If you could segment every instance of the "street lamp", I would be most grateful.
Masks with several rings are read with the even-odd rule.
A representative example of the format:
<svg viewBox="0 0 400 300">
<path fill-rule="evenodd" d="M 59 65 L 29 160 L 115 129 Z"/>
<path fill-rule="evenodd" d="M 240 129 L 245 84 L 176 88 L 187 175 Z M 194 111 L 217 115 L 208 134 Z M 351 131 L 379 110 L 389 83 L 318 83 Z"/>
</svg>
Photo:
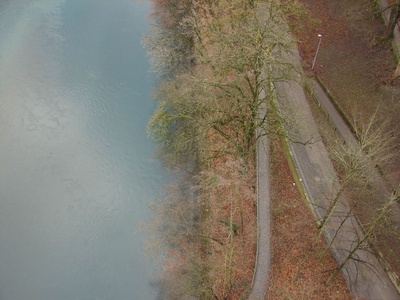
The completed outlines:
<svg viewBox="0 0 400 300">
<path fill-rule="evenodd" d="M 316 52 L 315 56 L 313 60 L 312 66 L 311 70 L 312 69 L 313 71 L 317 57 L 320 47 L 322 39 L 322 35 L 320 34 L 318 34 L 319 40 L 318 46 Z"/>
</svg>

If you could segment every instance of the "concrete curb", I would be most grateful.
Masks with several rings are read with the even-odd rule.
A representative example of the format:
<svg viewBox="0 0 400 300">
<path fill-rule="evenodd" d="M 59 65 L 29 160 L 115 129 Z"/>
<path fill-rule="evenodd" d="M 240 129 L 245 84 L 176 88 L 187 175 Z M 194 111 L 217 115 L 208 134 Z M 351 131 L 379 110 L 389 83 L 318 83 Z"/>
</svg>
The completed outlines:
<svg viewBox="0 0 400 300">
<path fill-rule="evenodd" d="M 347 116 L 344 111 L 335 99 L 334 97 L 322 80 L 319 76 L 315 76 L 317 81 L 325 92 L 327 96 L 330 100 L 336 109 L 347 125 L 352 133 L 355 134 L 355 130 L 352 124 L 347 117 Z M 309 89 L 308 83 L 307 86 Z"/>
</svg>

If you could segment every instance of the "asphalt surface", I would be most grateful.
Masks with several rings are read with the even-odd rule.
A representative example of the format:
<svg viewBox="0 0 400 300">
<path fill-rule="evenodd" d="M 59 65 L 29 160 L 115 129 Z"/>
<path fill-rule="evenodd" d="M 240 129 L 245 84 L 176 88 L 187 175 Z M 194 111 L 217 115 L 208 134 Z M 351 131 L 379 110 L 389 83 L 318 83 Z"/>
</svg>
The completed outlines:
<svg viewBox="0 0 400 300">
<path fill-rule="evenodd" d="M 327 241 L 331 246 L 332 253 L 339 265 L 344 261 L 357 242 L 363 238 L 363 231 L 357 220 L 353 215 L 346 199 L 339 192 L 341 187 L 325 146 L 321 140 L 318 130 L 312 115 L 303 89 L 304 83 L 299 54 L 293 43 L 293 49 L 285 50 L 280 53 L 282 60 L 289 63 L 294 67 L 291 76 L 288 80 L 275 83 L 278 107 L 286 122 L 285 126 L 289 148 L 300 178 L 316 219 L 321 221 L 327 214 L 331 215 L 326 224 L 324 231 Z M 269 208 L 269 141 L 265 136 L 258 141 L 257 150 L 257 227 L 258 231 L 257 250 L 257 257 L 252 289 L 248 300 L 265 299 L 268 287 L 268 278 L 270 263 L 270 246 L 269 241 L 270 231 Z M 400 299 L 400 295 L 390 280 L 379 261 L 372 253 L 371 249 L 366 245 L 355 252 L 352 260 L 347 262 L 342 272 L 351 292 L 355 299 L 392 300 Z M 352 145 L 357 146 L 357 142 L 347 126 L 332 104 L 321 96 L 322 102 L 325 101 L 324 108 L 342 136 Z M 339 200 L 334 210 L 330 211 L 331 204 L 335 199 Z M 261 15 L 267 11 L 261 6 L 259 10 Z M 318 91 L 319 86 L 314 86 L 314 91 Z M 264 107 L 259 114 L 264 113 Z"/>
<path fill-rule="evenodd" d="M 352 147 L 357 151 L 360 151 L 360 146 L 358 141 L 337 109 L 325 91 L 318 82 L 312 79 L 308 79 L 306 84 L 311 93 L 320 106 L 326 113 L 333 127 L 346 144 Z M 387 180 L 384 179 L 381 174 L 373 164 L 365 158 L 364 163 L 367 168 L 372 179 L 370 183 L 373 187 L 381 196 L 393 194 L 394 188 Z M 391 219 L 398 228 L 400 228 L 400 203 L 394 203 L 391 207 Z M 384 201 L 388 198 L 382 197 L 382 201 L 381 205 L 384 205 Z"/>
<path fill-rule="evenodd" d="M 255 271 L 253 279 L 253 287 L 248 299 L 252 300 L 261 299 L 265 299 L 268 287 L 268 277 L 270 265 L 270 202 L 269 159 L 269 140 L 263 128 L 258 128 L 257 136 L 260 136 L 257 142 L 257 250 Z M 266 112 L 266 103 L 263 103 L 259 113 L 260 115 L 260 119 L 262 119 Z M 264 90 L 260 96 L 264 98 Z"/>
<path fill-rule="evenodd" d="M 327 214 L 331 214 L 324 231 L 327 242 L 331 244 L 331 248 L 333 255 L 340 265 L 354 248 L 354 245 L 363 238 L 363 232 L 357 220 L 352 214 L 347 201 L 339 191 L 341 187 L 325 146 L 321 140 L 303 89 L 300 59 L 297 49 L 294 48 L 290 51 L 282 52 L 282 58 L 286 61 L 292 63 L 294 67 L 290 80 L 274 84 L 277 90 L 279 107 L 284 119 L 289 121 L 285 124 L 292 156 L 307 193 L 307 197 L 311 203 L 317 220 L 322 220 Z M 400 296 L 382 266 L 366 244 L 354 253 L 354 258 L 347 262 L 342 272 L 351 292 L 356 299 L 400 299 Z M 338 204 L 330 213 L 331 203 L 337 199 Z M 344 128 L 343 131 L 345 136 L 349 134 Z"/>
</svg>

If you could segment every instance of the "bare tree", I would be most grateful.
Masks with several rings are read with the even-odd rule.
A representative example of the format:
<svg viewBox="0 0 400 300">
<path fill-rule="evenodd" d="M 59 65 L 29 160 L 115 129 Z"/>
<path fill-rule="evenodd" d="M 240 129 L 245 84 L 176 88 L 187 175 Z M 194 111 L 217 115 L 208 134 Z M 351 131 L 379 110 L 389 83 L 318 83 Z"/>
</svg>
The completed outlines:
<svg viewBox="0 0 400 300">
<path fill-rule="evenodd" d="M 394 240 L 400 237 L 393 223 L 393 215 L 392 211 L 398 198 L 399 189 L 384 192 L 381 188 L 382 179 L 378 179 L 380 175 L 377 166 L 389 163 L 393 155 L 391 150 L 394 145 L 395 135 L 388 129 L 387 123 L 378 121 L 375 113 L 367 124 L 356 131 L 358 142 L 353 144 L 345 143 L 340 139 L 332 136 L 326 139 L 331 145 L 330 154 L 339 170 L 339 183 L 333 186 L 332 197 L 328 199 L 329 206 L 324 206 L 325 213 L 319 221 L 318 233 L 313 248 L 322 234 L 327 230 L 332 231 L 328 240 L 328 247 L 336 243 L 336 239 L 340 236 L 347 239 L 345 243 L 341 242 L 343 248 L 335 250 L 341 253 L 338 266 L 327 280 L 330 281 L 334 276 L 347 267 L 350 262 L 358 262 L 352 266 L 356 268 L 361 264 L 375 272 L 374 268 L 369 259 L 371 255 L 375 255 L 372 244 L 383 229 L 392 232 Z M 359 229 L 355 216 L 363 213 L 363 227 Z M 311 254 L 312 248 L 306 258 Z M 366 211 L 366 207 L 371 208 Z"/>
<path fill-rule="evenodd" d="M 262 104 L 270 100 L 274 93 L 271 83 L 280 80 L 285 80 L 289 76 L 291 65 L 282 60 L 276 53 L 276 49 L 284 49 L 290 42 L 285 33 L 279 26 L 268 26 L 277 22 L 283 15 L 278 12 L 280 8 L 276 1 L 270 1 L 267 16 L 270 20 L 266 21 L 264 15 L 261 19 L 247 2 L 233 1 L 224 3 L 229 9 L 223 10 L 217 5 L 208 9 L 213 18 L 204 18 L 200 21 L 196 19 L 198 15 L 190 14 L 191 28 L 195 28 L 203 38 L 201 43 L 195 43 L 192 52 L 196 66 L 189 72 L 181 73 L 165 81 L 156 95 L 160 100 L 158 109 L 150 124 L 150 131 L 160 143 L 165 137 L 164 144 L 171 145 L 170 136 L 180 136 L 170 131 L 176 131 L 180 124 L 191 124 L 204 142 L 204 133 L 211 136 L 216 135 L 224 139 L 227 144 L 223 154 L 233 154 L 242 157 L 251 156 L 254 151 L 255 142 L 259 138 L 256 133 L 256 127 L 267 127 L 267 116 L 260 120 L 258 110 Z M 158 49 L 161 53 L 156 57 L 168 65 L 172 61 L 178 59 L 174 52 L 161 51 L 161 45 Z M 185 146 L 191 144 L 186 135 L 181 132 Z M 266 66 L 279 71 L 271 72 L 265 72 Z M 197 136 L 190 131 L 190 136 Z"/>
<path fill-rule="evenodd" d="M 260 128 L 269 129 L 269 116 L 259 114 L 260 107 L 270 102 L 274 95 L 273 82 L 288 79 L 292 66 L 276 54 L 279 48 L 281 52 L 292 43 L 286 34 L 287 28 L 278 26 L 283 20 L 282 10 L 283 6 L 274 0 L 263 1 L 265 9 L 260 15 L 256 9 L 256 1 L 227 0 L 190 1 L 184 15 L 173 22 L 175 27 L 156 27 L 145 42 L 163 79 L 153 96 L 159 102 L 148 127 L 149 134 L 161 145 L 170 164 L 196 164 L 196 170 L 202 171 L 191 179 L 197 184 L 196 199 L 193 203 L 179 193 L 171 193 L 172 200 L 159 202 L 161 214 L 157 213 L 158 219 L 168 221 L 156 226 L 163 235 L 154 242 L 168 245 L 173 257 L 171 271 L 180 275 L 174 278 L 183 283 L 173 289 L 176 296 L 187 295 L 203 299 L 227 299 L 238 289 L 237 284 L 243 273 L 253 272 L 254 265 L 249 260 L 245 260 L 245 253 L 254 248 L 255 236 L 254 224 L 246 220 L 246 216 L 254 214 L 254 156 L 256 143 L 261 134 L 271 134 L 268 130 L 256 130 Z M 197 214 L 186 214 L 187 210 L 195 210 Z M 271 73 L 267 66 L 276 71 Z"/>
</svg>

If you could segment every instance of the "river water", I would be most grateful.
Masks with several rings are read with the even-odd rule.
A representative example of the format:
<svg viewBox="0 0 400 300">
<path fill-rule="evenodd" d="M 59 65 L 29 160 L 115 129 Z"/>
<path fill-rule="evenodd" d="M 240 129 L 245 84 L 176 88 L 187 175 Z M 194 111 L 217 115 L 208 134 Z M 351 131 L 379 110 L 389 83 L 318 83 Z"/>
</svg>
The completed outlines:
<svg viewBox="0 0 400 300">
<path fill-rule="evenodd" d="M 157 298 L 157 289 L 152 278 L 158 267 L 154 261 L 145 259 L 143 244 L 146 237 L 139 229 L 138 223 L 149 218 L 148 200 L 159 197 L 166 175 L 154 154 L 154 144 L 146 137 L 146 124 L 155 105 L 147 99 L 156 81 L 150 73 L 141 40 L 148 27 L 149 4 L 143 1 L 122 0 L 2 0 L 0 4 L 0 300 L 153 299 Z"/>
</svg>

